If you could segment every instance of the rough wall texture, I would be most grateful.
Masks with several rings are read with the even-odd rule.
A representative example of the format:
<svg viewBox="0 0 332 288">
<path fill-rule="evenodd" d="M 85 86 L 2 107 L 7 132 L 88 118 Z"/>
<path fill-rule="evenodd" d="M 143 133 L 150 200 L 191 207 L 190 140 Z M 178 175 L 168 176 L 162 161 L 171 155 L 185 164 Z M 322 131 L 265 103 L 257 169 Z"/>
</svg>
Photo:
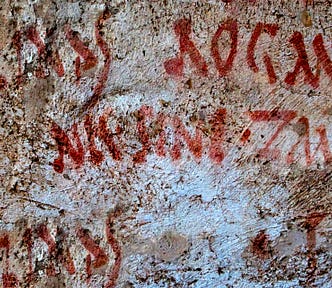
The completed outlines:
<svg viewBox="0 0 332 288">
<path fill-rule="evenodd" d="M 0 0 L 0 102 L 1 112 L 0 165 L 1 192 L 0 273 L 3 287 L 332 287 L 331 191 L 332 177 L 331 25 L 332 1 L 233 0 L 225 1 L 60 1 L 40 0 L 18 1 Z"/>
</svg>

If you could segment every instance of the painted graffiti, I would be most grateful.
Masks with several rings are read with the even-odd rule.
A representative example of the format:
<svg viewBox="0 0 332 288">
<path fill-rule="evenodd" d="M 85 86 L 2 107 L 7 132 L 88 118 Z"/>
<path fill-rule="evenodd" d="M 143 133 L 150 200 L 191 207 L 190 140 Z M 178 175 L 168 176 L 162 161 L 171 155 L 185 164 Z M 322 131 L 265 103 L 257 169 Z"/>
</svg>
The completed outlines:
<svg viewBox="0 0 332 288">
<path fill-rule="evenodd" d="M 316 280 L 325 281 L 329 271 L 331 244 L 328 237 L 330 222 L 330 196 L 332 149 L 332 112 L 328 93 L 332 78 L 332 56 L 326 15 L 317 15 L 328 8 L 307 9 L 314 1 L 267 4 L 255 16 L 257 0 L 239 1 L 223 0 L 216 3 L 153 1 L 129 3 L 87 3 L 69 3 L 68 13 L 59 13 L 47 22 L 40 18 L 54 10 L 41 3 L 37 3 L 15 5 L 8 1 L 8 12 L 12 12 L 11 20 L 3 25 L 12 34 L 3 48 L 3 66 L 0 78 L 0 88 L 3 111 L 4 159 L 1 167 L 2 193 L 0 244 L 0 287 L 63 287 L 61 282 L 77 287 L 109 287 L 138 285 L 208 287 L 246 285 L 293 284 L 293 279 L 307 287 L 316 287 Z M 97 15 L 94 10 L 104 6 L 109 8 Z M 108 213 L 104 211 L 114 206 L 123 208 Z M 58 2 L 53 8 L 68 7 Z M 83 19 L 93 19 L 89 27 Z M 39 202 L 39 198 L 47 199 L 46 203 Z M 84 27 L 85 33 L 75 27 Z"/>
<path fill-rule="evenodd" d="M 229 132 L 227 109 L 220 108 L 211 115 L 196 121 L 193 126 L 189 127 L 177 116 L 167 115 L 160 112 L 156 113 L 151 106 L 143 106 L 138 110 L 133 112 L 131 117 L 136 121 L 126 126 L 111 108 L 106 110 L 95 122 L 91 115 L 86 115 L 82 125 L 74 124 L 68 131 L 64 131 L 57 123 L 52 122 L 51 135 L 57 144 L 58 150 L 58 156 L 53 163 L 53 167 L 56 172 L 62 173 L 69 159 L 77 169 L 87 161 L 95 165 L 100 165 L 107 155 L 115 161 L 121 161 L 129 158 L 136 164 L 146 163 L 148 154 L 155 154 L 160 158 L 169 157 L 175 162 L 183 157 L 183 153 L 189 153 L 195 161 L 199 161 L 205 153 L 213 163 L 220 166 L 227 155 L 225 145 L 225 134 Z M 287 165 L 297 162 L 296 152 L 305 157 L 306 165 L 309 166 L 314 163 L 317 155 L 321 153 L 325 163 L 330 163 L 332 159 L 332 153 L 328 138 L 327 127 L 322 124 L 316 127 L 310 127 L 309 119 L 293 110 L 263 110 L 249 111 L 245 113 L 251 124 L 240 135 L 232 134 L 233 139 L 240 137 L 240 145 L 246 148 L 250 145 L 258 146 L 257 153 L 261 158 L 272 160 L 282 159 Z M 275 143 L 282 134 L 290 135 L 289 125 L 295 125 L 300 130 L 294 143 L 284 154 Z M 273 132 L 272 136 L 260 143 L 255 140 L 249 141 L 254 135 L 252 131 L 256 125 L 263 127 L 264 123 L 269 124 Z M 126 145 L 126 136 L 125 129 L 136 130 L 136 140 L 141 148 L 135 152 L 128 152 Z M 313 149 L 309 139 L 314 136 L 318 138 L 318 144 Z M 96 138 L 102 143 L 101 147 L 107 148 L 107 154 L 96 147 Z M 84 132 L 88 141 L 85 145 L 81 139 Z M 114 126 L 113 130 L 109 126 L 110 118 Z M 265 128 L 261 128 L 262 134 Z"/>
<path fill-rule="evenodd" d="M 113 234 L 112 229 L 113 223 L 119 212 L 115 212 L 109 214 L 105 224 L 105 236 L 103 240 L 109 245 L 111 251 L 111 255 L 101 247 L 100 242 L 91 235 L 90 231 L 79 226 L 73 233 L 65 232 L 61 227 L 57 227 L 55 236 L 53 236 L 47 223 L 42 223 L 31 227 L 27 227 L 21 236 L 22 240 L 23 246 L 27 248 L 28 266 L 22 275 L 18 275 L 18 271 L 12 271 L 10 262 L 11 251 L 16 243 L 12 243 L 10 233 L 4 231 L 0 236 L 0 249 L 5 251 L 5 257 L 2 257 L 3 268 L 2 281 L 3 287 L 9 288 L 12 287 L 18 287 L 18 285 L 34 285 L 38 280 L 38 271 L 43 270 L 45 277 L 54 277 L 60 273 L 67 273 L 70 277 L 83 272 L 83 278 L 89 284 L 95 270 L 101 267 L 111 267 L 107 274 L 108 278 L 103 287 L 115 287 L 121 266 L 122 256 L 121 247 L 118 241 Z M 68 238 L 73 239 L 80 245 L 81 249 L 85 249 L 86 253 L 85 259 L 79 259 L 85 262 L 85 271 L 78 271 L 75 262 L 71 253 L 71 246 L 67 240 Z M 37 265 L 36 257 L 34 249 L 36 244 L 41 241 L 47 245 L 48 256 L 43 261 L 44 265 Z M 109 259 L 114 257 L 114 260 Z"/>
<path fill-rule="evenodd" d="M 295 65 L 292 71 L 288 71 L 282 81 L 290 86 L 294 86 L 303 77 L 304 83 L 316 89 L 319 87 L 320 75 L 320 71 L 325 73 L 332 80 L 332 62 L 328 54 L 327 46 L 324 42 L 322 34 L 317 34 L 314 38 L 312 44 L 317 60 L 316 68 L 320 67 L 315 74 L 314 70 L 310 65 L 305 42 L 303 36 L 300 32 L 295 31 L 289 39 L 289 45 L 293 48 L 297 55 Z M 184 76 L 185 58 L 186 55 L 200 77 L 209 77 L 209 68 L 206 61 L 199 51 L 194 42 L 192 34 L 192 25 L 190 20 L 186 19 L 180 19 L 174 22 L 173 30 L 179 42 L 179 52 L 175 58 L 169 59 L 164 62 L 164 66 L 166 73 L 172 76 L 180 78 Z M 226 77 L 232 69 L 234 65 L 234 61 L 238 52 L 239 26 L 236 20 L 232 19 L 227 19 L 218 28 L 211 40 L 210 48 L 211 56 L 213 60 L 220 77 Z M 247 45 L 246 54 L 246 63 L 253 73 L 257 73 L 260 69 L 255 61 L 256 55 L 257 44 L 262 34 L 264 33 L 270 36 L 272 41 L 277 34 L 279 29 L 278 24 L 258 22 L 254 29 Z M 263 56 L 263 62 L 265 66 L 265 73 L 270 84 L 274 84 L 278 81 L 273 63 L 274 61 L 268 53 L 264 51 Z M 231 43 L 229 52 L 226 59 L 221 58 L 218 44 L 221 40 L 222 32 L 228 32 Z"/>
<path fill-rule="evenodd" d="M 30 41 L 37 49 L 39 58 L 38 61 L 38 66 L 35 72 L 35 76 L 38 78 L 44 78 L 48 77 L 50 73 L 49 68 L 52 68 L 56 73 L 58 77 L 65 77 L 65 69 L 58 51 L 51 43 L 54 38 L 54 30 L 48 30 L 44 39 L 41 38 L 40 34 L 35 26 L 31 25 L 25 29 L 20 30 L 15 33 L 13 39 L 13 45 L 16 49 L 18 64 L 18 70 L 16 82 L 20 85 L 23 85 L 25 80 L 24 76 L 22 55 L 23 41 Z M 93 95 L 86 102 L 84 106 L 84 110 L 92 108 L 97 103 L 106 83 L 110 69 L 111 63 L 111 52 L 105 40 L 103 39 L 101 30 L 104 24 L 110 17 L 110 12 L 106 9 L 100 16 L 96 22 L 94 31 L 97 44 L 104 57 L 104 64 L 102 68 L 96 84 L 93 88 Z M 80 38 L 78 32 L 72 30 L 69 24 L 64 27 L 66 38 L 72 48 L 78 55 L 75 60 L 75 65 L 76 83 L 79 84 L 82 72 L 82 71 L 86 71 L 96 66 L 98 62 L 97 56 L 88 48 Z M 6 80 L 4 77 L 0 84 L 0 90 L 6 86 Z"/>
<path fill-rule="evenodd" d="M 291 86 L 295 85 L 303 78 L 304 83 L 315 89 L 319 89 L 321 74 L 324 73 L 332 80 L 332 62 L 328 50 L 328 46 L 322 34 L 317 34 L 311 43 L 316 59 L 315 65 L 310 65 L 307 51 L 308 47 L 301 32 L 294 31 L 288 40 L 288 44 L 297 56 L 293 69 L 289 71 L 284 71 L 285 75 L 282 79 L 278 79 L 274 66 L 277 62 L 265 51 L 262 55 L 266 77 L 271 85 L 281 81 Z M 54 37 L 54 31 L 48 31 L 43 40 L 35 26 L 32 25 L 15 33 L 13 39 L 13 46 L 16 50 L 18 63 L 17 84 L 24 84 L 22 56 L 23 41 L 30 41 L 37 49 L 39 57 L 38 66 L 34 76 L 44 78 L 50 74 L 48 67 L 52 68 L 56 73 L 58 77 L 63 77 L 65 73 L 64 67 L 58 51 L 52 45 L 48 45 Z M 190 20 L 183 18 L 174 22 L 173 29 L 179 44 L 179 53 L 173 58 L 164 61 L 164 67 L 167 74 L 181 79 L 184 75 L 186 63 L 190 62 L 201 77 L 208 77 L 210 72 L 207 62 L 194 43 L 192 32 L 192 24 Z M 227 77 L 234 65 L 239 49 L 239 23 L 233 19 L 226 19 L 217 29 L 211 40 L 210 53 L 220 77 Z M 101 29 L 105 21 L 110 18 L 110 12 L 106 9 L 95 24 L 95 36 L 97 44 L 105 59 L 103 68 L 99 76 L 98 82 L 94 88 L 94 95 L 85 103 L 85 108 L 90 108 L 94 106 L 102 91 L 106 82 L 111 65 L 111 51 L 106 41 L 102 38 Z M 75 65 L 76 82 L 79 83 L 83 72 L 95 67 L 98 62 L 97 56 L 88 48 L 80 38 L 78 32 L 72 30 L 67 24 L 64 28 L 66 40 L 78 55 L 74 61 Z M 278 24 L 258 22 L 252 32 L 246 48 L 246 64 L 253 73 L 258 73 L 261 69 L 256 62 L 258 56 L 256 50 L 260 47 L 259 40 L 264 33 L 273 40 L 280 30 Z M 231 43 L 227 58 L 222 60 L 219 42 L 223 40 L 224 32 L 228 33 Z M 8 80 L 1 74 L 0 83 L 0 89 L 5 89 Z"/>
<path fill-rule="evenodd" d="M 104 281 L 103 287 L 116 287 L 122 261 L 122 250 L 119 242 L 115 237 L 112 229 L 114 222 L 121 212 L 119 209 L 108 215 L 105 225 L 105 232 L 103 237 L 92 236 L 90 231 L 79 226 L 73 231 L 69 232 L 58 226 L 55 234 L 51 231 L 50 226 L 47 222 L 43 222 L 30 227 L 24 227 L 23 233 L 19 233 L 19 238 L 11 236 L 11 232 L 2 231 L 0 234 L 0 252 L 5 251 L 0 261 L 3 266 L 1 279 L 3 287 L 9 288 L 14 287 L 20 287 L 23 285 L 34 285 L 43 278 L 50 278 L 65 274 L 69 277 L 74 277 L 80 274 L 80 281 L 85 281 L 86 285 L 91 285 L 91 279 L 98 269 L 104 267 L 102 274 Z M 313 212 L 302 217 L 297 226 L 290 229 L 303 229 L 303 234 L 307 240 L 304 244 L 306 250 L 305 254 L 307 258 L 306 277 L 307 284 L 312 282 L 319 267 L 317 260 L 318 249 L 317 240 L 317 228 L 325 219 L 327 215 L 323 213 Z M 258 231 L 256 235 L 248 239 L 248 247 L 249 257 L 258 261 L 258 267 L 263 266 L 272 258 L 277 257 L 279 252 L 278 248 L 274 248 L 273 241 L 279 240 L 273 240 L 265 229 Z M 28 260 L 24 265 L 28 265 L 25 270 L 15 271 L 12 266 L 12 260 L 18 255 L 14 255 L 13 251 L 16 245 L 22 245 L 22 251 L 26 251 Z M 73 242 L 77 242 L 77 245 L 86 252 L 82 254 L 86 256 L 74 259 L 70 251 L 74 251 Z M 43 254 L 43 259 L 37 260 L 37 249 L 40 249 L 39 243 L 44 243 L 47 247 L 47 254 Z M 78 271 L 77 261 L 83 262 L 85 267 L 84 271 Z M 109 250 L 104 248 L 104 241 L 110 248 Z M 241 256 L 245 259 L 247 257 L 245 254 Z M 289 228 L 286 233 L 292 232 Z M 172 261 L 171 257 L 166 261 Z M 41 275 L 39 271 L 45 271 Z M 283 255 L 286 256 L 295 256 L 293 255 Z M 67 241 L 69 238 L 71 242 Z"/>
</svg>

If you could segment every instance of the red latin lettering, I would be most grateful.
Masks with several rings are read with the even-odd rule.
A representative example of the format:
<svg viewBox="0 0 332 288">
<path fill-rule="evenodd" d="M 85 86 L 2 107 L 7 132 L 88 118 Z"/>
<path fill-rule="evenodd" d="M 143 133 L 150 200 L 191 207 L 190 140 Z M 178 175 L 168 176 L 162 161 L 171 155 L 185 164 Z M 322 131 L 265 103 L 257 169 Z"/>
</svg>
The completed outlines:
<svg viewBox="0 0 332 288">
<path fill-rule="evenodd" d="M 264 148 L 259 151 L 261 156 L 269 158 L 276 159 L 279 157 L 280 151 L 276 149 L 270 149 L 270 147 L 280 133 L 285 127 L 292 120 L 296 117 L 297 113 L 292 110 L 283 110 L 281 111 L 276 109 L 276 110 L 267 111 L 265 110 L 249 112 L 250 119 L 256 122 L 260 122 L 265 121 L 265 122 L 276 121 L 282 121 L 277 127 L 276 131 L 266 143 Z"/>
<path fill-rule="evenodd" d="M 134 154 L 133 157 L 133 161 L 136 163 L 141 163 L 146 162 L 146 158 L 148 151 L 151 147 L 151 142 L 149 138 L 149 134 L 148 134 L 146 125 L 145 124 L 147 118 L 151 118 L 153 113 L 152 108 L 147 106 L 142 106 L 138 112 L 138 117 L 137 130 L 140 142 L 142 143 L 142 149 Z"/>
<path fill-rule="evenodd" d="M 324 46 L 322 34 L 317 34 L 319 35 L 316 35 L 313 41 L 313 47 L 318 60 L 319 67 L 322 67 L 325 71 L 328 76 L 332 79 L 332 62 Z"/>
<path fill-rule="evenodd" d="M 102 152 L 96 148 L 95 141 L 95 131 L 99 128 L 97 127 L 93 127 L 91 114 L 90 116 L 89 113 L 87 116 L 86 114 L 84 125 L 88 140 L 88 147 L 90 154 L 90 160 L 93 164 L 98 165 L 104 160 L 104 157 Z"/>
<path fill-rule="evenodd" d="M 324 159 L 326 163 L 331 163 L 332 161 L 332 154 L 330 149 L 329 146 L 326 129 L 323 125 L 320 125 L 316 130 L 320 137 L 320 141 L 316 149 L 315 153 L 315 155 L 320 148 L 322 152 Z"/>
<path fill-rule="evenodd" d="M 46 46 L 40 36 L 38 32 L 34 26 L 30 26 L 26 31 L 26 37 L 37 47 L 38 53 L 41 59 L 40 63 L 39 61 L 39 66 L 36 72 L 36 76 L 40 78 L 45 78 L 46 76 L 45 72 L 41 65 L 42 62 L 46 62 L 51 65 L 58 75 L 60 77 L 64 75 L 64 68 L 61 61 L 60 56 L 58 52 L 47 53 L 46 48 Z"/>
<path fill-rule="evenodd" d="M 92 274 L 91 265 L 95 268 L 98 268 L 107 264 L 109 260 L 107 255 L 93 239 L 89 234 L 88 230 L 80 228 L 77 231 L 77 235 L 85 248 L 87 250 L 94 256 L 94 261 L 91 261 L 91 256 L 89 253 L 86 259 L 86 261 L 87 281 L 89 282 Z"/>
<path fill-rule="evenodd" d="M 180 48 L 180 52 L 178 56 L 169 60 L 165 61 L 164 64 L 165 69 L 168 74 L 173 76 L 182 77 L 184 68 L 184 57 L 187 53 L 194 66 L 200 75 L 206 77 L 208 74 L 208 68 L 207 64 L 197 48 L 193 42 L 190 37 L 192 31 L 191 24 L 190 20 L 186 19 L 179 19 L 174 24 L 174 31 L 176 35 L 179 39 Z"/>
<path fill-rule="evenodd" d="M 284 82 L 290 85 L 294 85 L 295 83 L 296 78 L 301 71 L 303 71 L 304 75 L 304 80 L 306 84 L 310 84 L 312 87 L 317 88 L 319 87 L 319 76 L 312 73 L 310 66 L 308 62 L 308 57 L 305 48 L 303 37 L 301 33 L 296 31 L 289 40 L 290 42 L 296 50 L 298 55 L 296 63 L 293 72 L 288 72 Z M 323 57 L 325 56 L 320 56 Z"/>
<path fill-rule="evenodd" d="M 216 65 L 216 67 L 219 73 L 220 77 L 224 77 L 225 76 L 229 73 L 232 68 L 233 63 L 237 52 L 238 30 L 238 26 L 236 21 L 232 19 L 228 20 L 219 27 L 212 40 L 211 47 L 211 53 Z M 221 35 L 223 31 L 228 31 L 230 32 L 231 44 L 231 48 L 228 56 L 226 60 L 224 61 L 221 59 L 218 46 L 218 42 Z"/>
<path fill-rule="evenodd" d="M 51 235 L 46 225 L 45 224 L 41 224 L 37 227 L 36 232 L 37 230 L 37 235 L 46 243 L 48 247 L 48 251 L 51 256 L 56 258 L 66 269 L 70 275 L 74 274 L 75 272 L 75 268 L 73 260 L 70 254 L 70 252 L 68 248 L 61 247 L 61 249 L 58 249 L 57 244 Z M 55 276 L 55 269 L 53 261 L 47 269 L 47 274 L 50 276 Z M 63 233 L 59 233 L 62 238 L 59 242 L 60 245 L 63 245 L 64 240 L 63 235 Z"/>
<path fill-rule="evenodd" d="M 118 161 L 122 159 L 122 154 L 120 150 L 117 145 L 116 145 L 114 140 L 114 136 L 122 134 L 122 130 L 120 126 L 116 126 L 116 132 L 112 133 L 108 127 L 108 123 L 109 115 L 111 112 L 110 108 L 109 110 L 99 117 L 98 133 L 98 137 L 104 142 L 108 149 L 112 158 Z"/>
<path fill-rule="evenodd" d="M 313 155 L 311 155 L 310 142 L 309 121 L 306 117 L 302 117 L 298 120 L 298 124 L 302 125 L 304 129 L 303 133 L 300 138 L 292 147 L 290 151 L 287 156 L 287 163 L 294 163 L 294 154 L 299 145 L 304 141 L 304 150 L 306 158 L 306 163 L 308 166 L 313 162 L 314 158 L 320 148 L 322 152 L 324 157 L 325 162 L 328 163 L 332 161 L 332 154 L 329 148 L 328 139 L 326 133 L 326 129 L 323 125 L 319 126 L 316 130 L 319 134 L 320 138 L 320 141 Z"/>
<path fill-rule="evenodd" d="M 104 265 L 108 262 L 108 258 L 106 254 L 91 237 L 86 229 L 80 228 L 79 228 L 77 232 L 77 235 L 85 248 L 86 249 L 94 256 L 94 260 L 92 264 L 94 268 L 98 268 Z"/>
<path fill-rule="evenodd" d="M 250 40 L 248 44 L 247 53 L 247 62 L 250 68 L 256 73 L 260 70 L 259 69 L 255 61 L 255 55 L 254 51 L 256 47 L 256 45 L 260 36 L 263 32 L 267 33 L 271 36 L 275 37 L 278 29 L 278 25 L 276 24 L 267 24 L 259 22 L 256 26 L 253 32 Z M 276 82 L 276 76 L 275 71 L 270 57 L 265 51 L 264 54 L 263 58 L 269 78 L 269 83 L 272 84 Z"/>
<path fill-rule="evenodd" d="M 67 153 L 74 162 L 79 168 L 83 163 L 84 159 L 84 149 L 78 134 L 77 129 L 77 124 L 72 125 L 73 136 L 77 149 L 74 148 L 67 134 L 54 122 L 52 124 L 51 135 L 55 140 L 58 146 L 58 151 L 59 155 L 57 159 L 54 160 L 53 165 L 55 172 L 62 173 L 64 169 L 64 155 Z"/>
<path fill-rule="evenodd" d="M 186 129 L 184 125 L 181 121 L 179 117 L 175 116 L 172 121 L 173 127 L 175 131 L 174 138 L 174 144 L 171 150 L 171 156 L 173 160 L 177 160 L 180 159 L 181 155 L 181 151 L 182 143 L 181 138 L 183 139 L 194 156 L 196 159 L 201 158 L 202 154 L 202 133 L 199 128 L 196 127 L 194 137 L 190 136 L 190 134 Z"/>
<path fill-rule="evenodd" d="M 66 28 L 66 37 L 73 48 L 84 60 L 85 61 L 82 66 L 79 55 L 75 60 L 76 74 L 77 78 L 79 79 L 81 75 L 81 69 L 84 71 L 88 70 L 96 66 L 97 62 L 97 58 L 93 53 L 79 38 L 78 33 L 73 31 L 68 25 Z"/>
<path fill-rule="evenodd" d="M 209 155 L 210 157 L 215 163 L 220 164 L 223 160 L 225 156 L 224 150 L 223 149 L 221 145 L 222 144 L 224 140 L 225 128 L 224 128 L 226 117 L 227 114 L 226 109 L 218 109 L 214 114 L 211 120 L 209 121 L 211 125 L 211 136 L 210 141 L 211 141 L 209 149 Z"/>
<path fill-rule="evenodd" d="M 102 37 L 101 28 L 102 30 L 103 25 L 111 16 L 110 12 L 107 8 L 98 19 L 95 24 L 95 35 L 97 43 L 101 51 L 104 56 L 105 60 L 103 68 L 98 78 L 98 81 L 93 90 L 93 94 L 89 100 L 84 104 L 83 111 L 91 110 L 98 102 L 107 82 L 112 61 L 111 56 L 111 51 L 106 42 Z"/>
</svg>

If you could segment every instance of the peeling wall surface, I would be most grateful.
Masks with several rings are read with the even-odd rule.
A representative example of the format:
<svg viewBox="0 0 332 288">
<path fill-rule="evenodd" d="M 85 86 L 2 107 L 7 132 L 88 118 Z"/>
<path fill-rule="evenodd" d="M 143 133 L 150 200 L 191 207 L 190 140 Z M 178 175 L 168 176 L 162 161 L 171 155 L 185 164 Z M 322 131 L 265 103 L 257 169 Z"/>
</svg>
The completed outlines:
<svg viewBox="0 0 332 288">
<path fill-rule="evenodd" d="M 331 39 L 332 1 L 261 0 L 125 1 L 0 0 L 0 180 L 0 283 L 1 287 L 213 287 L 332 287 L 332 124 L 332 44 Z"/>
</svg>

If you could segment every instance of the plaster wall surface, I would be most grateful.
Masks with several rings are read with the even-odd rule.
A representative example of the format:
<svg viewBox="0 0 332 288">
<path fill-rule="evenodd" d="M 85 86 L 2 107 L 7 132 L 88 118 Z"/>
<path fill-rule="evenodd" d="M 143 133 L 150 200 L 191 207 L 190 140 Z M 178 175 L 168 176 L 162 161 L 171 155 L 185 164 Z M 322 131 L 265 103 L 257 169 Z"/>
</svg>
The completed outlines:
<svg viewBox="0 0 332 288">
<path fill-rule="evenodd" d="M 0 263 L 1 287 L 286 287 L 332 287 L 331 191 L 332 133 L 331 1 L 265 1 L 261 0 L 205 1 L 48 1 L 17 1 L 1 0 L 0 5 L 0 193 Z"/>
</svg>

